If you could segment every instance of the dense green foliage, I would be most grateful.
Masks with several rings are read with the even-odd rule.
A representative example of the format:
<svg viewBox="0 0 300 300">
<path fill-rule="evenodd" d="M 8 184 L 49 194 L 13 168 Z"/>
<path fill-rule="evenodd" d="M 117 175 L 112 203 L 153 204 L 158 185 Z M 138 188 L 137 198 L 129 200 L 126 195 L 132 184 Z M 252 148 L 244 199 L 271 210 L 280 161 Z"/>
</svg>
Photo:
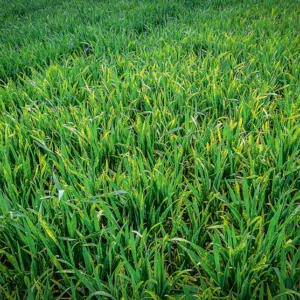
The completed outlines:
<svg viewBox="0 0 300 300">
<path fill-rule="evenodd" d="M 29 0 L 0 1 L 0 295 L 0 299 L 102 298 L 107 299 L 254 299 L 296 299 L 299 295 L 299 213 L 299 120 L 300 115 L 299 94 L 299 19 L 300 7 L 298 1 L 186 0 L 101 0 Z"/>
</svg>

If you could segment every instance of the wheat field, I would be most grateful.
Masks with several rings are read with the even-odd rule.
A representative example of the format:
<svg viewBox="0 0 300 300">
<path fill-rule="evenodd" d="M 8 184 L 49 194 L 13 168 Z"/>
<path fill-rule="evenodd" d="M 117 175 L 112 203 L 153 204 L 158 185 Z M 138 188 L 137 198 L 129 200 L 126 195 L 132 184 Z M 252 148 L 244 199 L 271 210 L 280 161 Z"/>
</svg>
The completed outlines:
<svg viewBox="0 0 300 300">
<path fill-rule="evenodd" d="M 156 0 L 0 0 L 0 299 L 274 299 L 299 299 L 300 175 L 299 157 L 300 77 L 299 57 L 300 49 L 300 1 L 284 0 Z"/>
</svg>

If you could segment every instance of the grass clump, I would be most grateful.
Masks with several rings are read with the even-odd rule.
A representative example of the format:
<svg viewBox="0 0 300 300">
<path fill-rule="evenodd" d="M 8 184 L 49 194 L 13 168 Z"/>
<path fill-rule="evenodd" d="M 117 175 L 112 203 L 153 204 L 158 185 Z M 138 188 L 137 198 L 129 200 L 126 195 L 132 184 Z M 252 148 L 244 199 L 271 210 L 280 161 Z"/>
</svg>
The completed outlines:
<svg viewBox="0 0 300 300">
<path fill-rule="evenodd" d="M 20 1 L 1 1 L 0 22 L 0 299 L 100 298 L 105 299 L 296 299 L 299 295 L 299 114 L 299 1 L 163 1 L 118 1 L 44 0 L 30 1 L 25 5 Z"/>
</svg>

